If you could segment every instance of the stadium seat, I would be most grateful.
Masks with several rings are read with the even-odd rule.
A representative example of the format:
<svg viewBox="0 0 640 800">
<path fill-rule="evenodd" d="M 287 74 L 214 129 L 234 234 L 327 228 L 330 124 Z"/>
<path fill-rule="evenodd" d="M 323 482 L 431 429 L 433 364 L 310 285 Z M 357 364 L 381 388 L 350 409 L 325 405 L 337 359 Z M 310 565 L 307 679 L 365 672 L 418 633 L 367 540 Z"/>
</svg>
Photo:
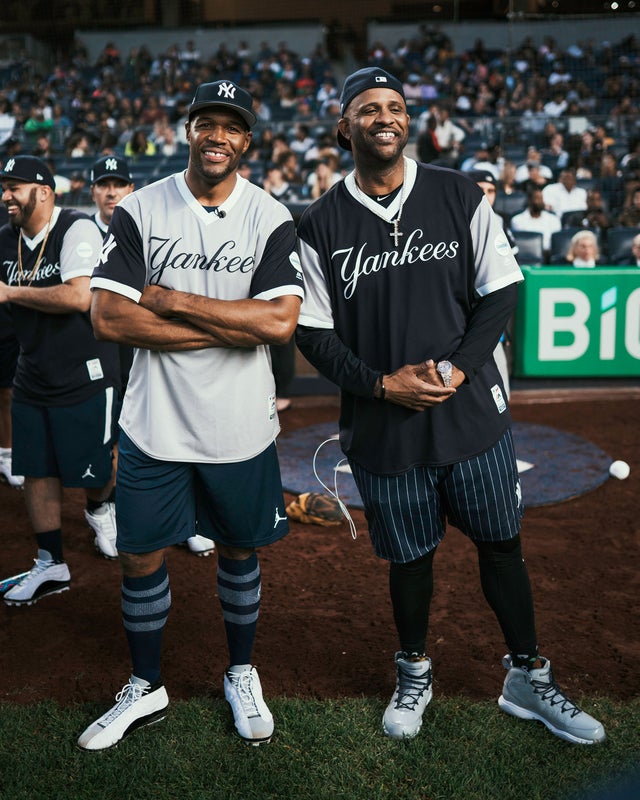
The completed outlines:
<svg viewBox="0 0 640 800">
<path fill-rule="evenodd" d="M 297 202 L 287 202 L 286 205 L 292 215 L 295 224 L 297 225 L 302 215 L 306 208 L 310 205 L 311 201 L 301 201 Z"/>
<path fill-rule="evenodd" d="M 526 206 L 527 198 L 526 193 L 520 190 L 516 190 L 509 195 L 501 191 L 497 191 L 496 200 L 494 206 L 494 210 L 499 214 L 508 218 L 508 219 L 524 210 Z"/>
<path fill-rule="evenodd" d="M 511 231 L 518 248 L 517 260 L 520 265 L 539 265 L 544 263 L 543 237 L 542 233 L 530 231 Z"/>
<path fill-rule="evenodd" d="M 620 265 L 631 262 L 632 255 L 631 250 L 632 241 L 640 232 L 640 228 L 624 227 L 613 227 L 608 230 L 606 237 L 606 257 L 608 262 L 613 265 L 617 264 Z"/>
</svg>

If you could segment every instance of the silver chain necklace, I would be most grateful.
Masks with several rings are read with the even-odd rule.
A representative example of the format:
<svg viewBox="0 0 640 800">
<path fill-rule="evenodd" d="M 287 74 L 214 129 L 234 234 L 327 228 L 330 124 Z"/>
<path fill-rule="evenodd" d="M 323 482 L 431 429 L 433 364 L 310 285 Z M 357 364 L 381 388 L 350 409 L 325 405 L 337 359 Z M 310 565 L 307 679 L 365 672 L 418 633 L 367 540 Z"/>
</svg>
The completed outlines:
<svg viewBox="0 0 640 800">
<path fill-rule="evenodd" d="M 399 206 L 397 216 L 392 220 L 388 220 L 384 212 L 384 207 L 380 208 L 373 202 L 369 196 L 364 193 L 355 179 L 354 182 L 357 193 L 371 211 L 385 221 L 393 225 L 393 231 L 388 235 L 394 239 L 394 244 L 397 249 L 399 243 L 398 240 L 403 234 L 399 229 L 403 208 L 407 174 L 407 165 L 406 158 L 403 157 L 403 179 L 399 202 Z"/>
</svg>

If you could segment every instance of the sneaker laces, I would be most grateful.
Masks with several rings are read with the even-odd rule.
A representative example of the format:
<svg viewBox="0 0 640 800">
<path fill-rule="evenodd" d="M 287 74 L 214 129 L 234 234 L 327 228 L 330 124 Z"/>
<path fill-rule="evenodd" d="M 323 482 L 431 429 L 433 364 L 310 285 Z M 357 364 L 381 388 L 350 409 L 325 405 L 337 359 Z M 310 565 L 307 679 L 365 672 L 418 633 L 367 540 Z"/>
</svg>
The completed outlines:
<svg viewBox="0 0 640 800">
<path fill-rule="evenodd" d="M 414 710 L 420 701 L 424 692 L 428 690 L 431 678 L 431 669 L 427 670 L 427 672 L 420 676 L 414 676 L 406 672 L 399 667 L 397 678 L 397 698 L 395 704 L 396 709 L 405 709 L 410 711 Z"/>
<path fill-rule="evenodd" d="M 24 586 L 37 576 L 43 573 L 47 569 L 55 564 L 54 560 L 47 561 L 39 559 L 34 559 L 35 566 L 33 567 L 18 585 Z"/>
<path fill-rule="evenodd" d="M 534 693 L 540 696 L 543 701 L 549 703 L 551 707 L 559 704 L 561 713 L 569 713 L 572 718 L 581 713 L 583 711 L 566 696 L 556 684 L 551 673 L 550 674 L 548 683 L 536 680 L 531 677 L 531 683 Z"/>
<path fill-rule="evenodd" d="M 228 673 L 230 679 L 237 691 L 241 701 L 244 710 L 249 717 L 260 716 L 253 690 L 253 679 L 251 670 L 240 673 Z"/>
<path fill-rule="evenodd" d="M 101 723 L 105 727 L 109 724 L 131 705 L 137 701 L 147 692 L 149 687 L 129 682 L 115 695 L 116 705 L 106 714 Z"/>
</svg>

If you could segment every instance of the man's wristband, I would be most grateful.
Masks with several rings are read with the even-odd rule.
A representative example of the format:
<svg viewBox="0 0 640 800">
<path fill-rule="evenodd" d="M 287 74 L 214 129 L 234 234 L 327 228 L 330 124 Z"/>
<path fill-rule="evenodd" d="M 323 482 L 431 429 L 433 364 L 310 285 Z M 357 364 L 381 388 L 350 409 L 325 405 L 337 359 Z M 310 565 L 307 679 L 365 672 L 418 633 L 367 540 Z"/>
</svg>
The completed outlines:
<svg viewBox="0 0 640 800">
<path fill-rule="evenodd" d="M 376 381 L 374 388 L 374 398 L 384 400 L 385 398 L 385 388 L 383 380 L 383 376 L 384 375 L 380 374 Z"/>
</svg>

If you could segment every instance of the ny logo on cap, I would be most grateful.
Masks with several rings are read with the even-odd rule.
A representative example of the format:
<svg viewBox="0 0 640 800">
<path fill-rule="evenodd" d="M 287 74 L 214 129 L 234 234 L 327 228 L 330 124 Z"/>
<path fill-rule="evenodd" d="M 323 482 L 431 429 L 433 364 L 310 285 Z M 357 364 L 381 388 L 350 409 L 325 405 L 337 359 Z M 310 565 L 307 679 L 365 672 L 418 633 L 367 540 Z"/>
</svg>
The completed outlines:
<svg viewBox="0 0 640 800">
<path fill-rule="evenodd" d="M 113 158 L 108 158 L 105 162 L 105 169 L 108 170 L 117 170 L 118 168 L 118 163 L 117 159 Z"/>
<path fill-rule="evenodd" d="M 224 96 L 231 99 L 235 99 L 236 86 L 231 83 L 224 82 L 220 84 L 218 91 L 218 96 Z"/>
<path fill-rule="evenodd" d="M 15 160 L 14 158 L 10 158 L 7 162 L 5 166 L 5 172 L 12 172 L 15 166 Z"/>
<path fill-rule="evenodd" d="M 384 76 L 375 76 L 375 82 L 387 82 L 387 78 Z"/>
</svg>

